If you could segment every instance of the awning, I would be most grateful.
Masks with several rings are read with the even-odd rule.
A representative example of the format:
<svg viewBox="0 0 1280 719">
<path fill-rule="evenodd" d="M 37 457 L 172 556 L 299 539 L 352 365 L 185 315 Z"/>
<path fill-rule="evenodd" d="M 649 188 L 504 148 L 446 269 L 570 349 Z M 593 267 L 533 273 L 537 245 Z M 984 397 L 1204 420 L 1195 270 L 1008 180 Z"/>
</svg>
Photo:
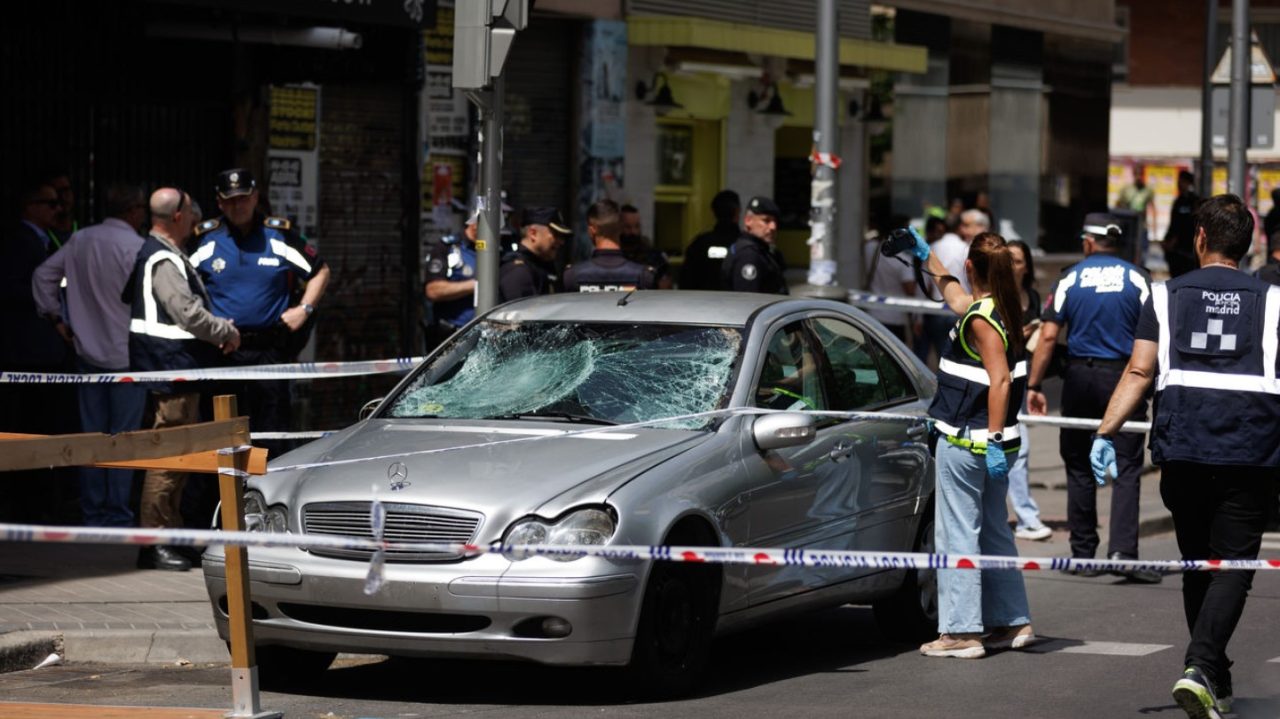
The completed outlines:
<svg viewBox="0 0 1280 719">
<path fill-rule="evenodd" d="M 629 16 L 627 20 L 629 43 L 635 46 L 661 46 L 694 47 L 741 52 L 779 57 L 811 60 L 815 58 L 815 36 L 810 33 L 687 17 L 667 16 Z M 923 46 L 875 42 L 867 40 L 840 38 L 839 55 L 841 65 L 914 73 L 925 73 L 927 64 L 927 49 Z"/>
</svg>

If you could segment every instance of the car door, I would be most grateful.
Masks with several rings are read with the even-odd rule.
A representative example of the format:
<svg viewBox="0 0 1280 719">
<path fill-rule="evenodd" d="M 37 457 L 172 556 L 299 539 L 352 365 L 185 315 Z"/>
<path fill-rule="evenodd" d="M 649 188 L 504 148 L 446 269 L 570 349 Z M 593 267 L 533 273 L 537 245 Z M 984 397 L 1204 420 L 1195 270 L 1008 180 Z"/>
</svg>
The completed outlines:
<svg viewBox="0 0 1280 719">
<path fill-rule="evenodd" d="M 777 548 L 827 548 L 835 546 L 848 501 L 855 493 L 856 477 L 850 474 L 855 441 L 840 430 L 839 422 L 826 421 L 820 424 L 815 440 L 803 446 L 762 452 L 751 446 L 744 451 L 744 463 L 754 483 L 748 501 L 750 546 Z M 757 366 L 752 396 L 755 406 L 781 410 L 826 410 L 828 406 L 814 341 L 802 319 L 776 324 L 764 345 L 765 349 Z M 832 568 L 750 567 L 748 573 L 748 604 L 758 605 L 828 584 L 839 570 Z"/>
<path fill-rule="evenodd" d="M 923 481 L 930 465 L 923 411 L 907 374 L 873 333 L 846 319 L 834 317 L 815 317 L 808 321 L 818 345 L 817 358 L 823 373 L 825 396 L 831 409 L 841 411 L 881 411 L 922 416 L 920 420 L 857 420 L 844 423 L 842 430 L 856 448 L 849 469 L 861 479 L 851 493 L 829 499 L 846 520 L 842 544 L 849 549 L 873 551 L 910 551 L 913 541 L 914 515 L 917 510 Z"/>
</svg>

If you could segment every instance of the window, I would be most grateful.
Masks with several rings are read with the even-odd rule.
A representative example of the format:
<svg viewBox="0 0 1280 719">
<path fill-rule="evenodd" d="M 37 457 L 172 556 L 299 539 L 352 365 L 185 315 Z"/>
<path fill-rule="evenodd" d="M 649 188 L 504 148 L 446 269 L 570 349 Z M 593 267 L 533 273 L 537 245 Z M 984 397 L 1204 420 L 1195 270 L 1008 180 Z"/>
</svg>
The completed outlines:
<svg viewBox="0 0 1280 719">
<path fill-rule="evenodd" d="M 860 329 L 846 322 L 829 318 L 820 318 L 813 321 L 814 332 L 820 343 L 830 371 L 830 385 L 831 409 L 841 411 L 868 409 L 915 398 L 914 388 L 906 374 L 893 358 Z"/>
<path fill-rule="evenodd" d="M 755 394 L 755 406 L 763 408 L 789 410 L 823 410 L 828 409 L 822 390 L 820 377 L 814 355 L 802 323 L 794 322 L 777 331 L 769 341 Z"/>
</svg>

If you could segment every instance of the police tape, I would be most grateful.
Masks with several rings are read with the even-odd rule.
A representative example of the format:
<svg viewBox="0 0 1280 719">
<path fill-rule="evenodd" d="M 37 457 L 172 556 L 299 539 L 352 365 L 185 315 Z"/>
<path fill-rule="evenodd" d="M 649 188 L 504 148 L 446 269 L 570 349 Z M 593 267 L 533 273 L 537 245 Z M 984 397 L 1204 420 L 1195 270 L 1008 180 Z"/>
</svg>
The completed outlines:
<svg viewBox="0 0 1280 719">
<path fill-rule="evenodd" d="M 907 297 L 877 295 L 854 290 L 848 293 L 848 303 L 865 308 L 885 309 L 887 308 L 907 310 L 913 312 L 948 316 L 953 318 L 957 315 L 943 303 Z"/>
<path fill-rule="evenodd" d="M 453 543 L 416 543 L 324 535 L 212 530 L 113 528 L 0 524 L 0 541 L 34 543 L 81 543 L 122 545 L 231 546 L 254 548 L 340 549 L 362 551 L 434 553 L 472 557 L 484 554 L 496 554 L 515 559 L 538 557 L 569 559 L 588 557 L 620 561 L 654 561 L 763 566 L 841 567 L 880 569 L 929 569 L 1051 571 L 1093 570 L 1111 572 L 1154 571 L 1164 573 L 1234 570 L 1280 570 L 1280 559 L 1138 560 L 894 552 L 859 550 L 643 545 L 521 545 Z"/>
<path fill-rule="evenodd" d="M 1031 415 L 1023 413 L 1018 415 L 1018 421 L 1024 424 L 1053 426 L 1072 429 L 1097 429 L 1101 423 L 1101 419 Z M 1124 423 L 1120 429 L 1121 432 L 1147 433 L 1151 431 L 1152 426 L 1151 422 L 1128 421 Z"/>
<path fill-rule="evenodd" d="M 213 380 L 229 380 L 251 381 L 331 378 L 408 372 L 426 358 L 421 356 L 389 359 L 334 362 L 310 362 L 232 367 L 139 372 L 88 373 L 84 374 L 1 371 L 0 384 L 77 384 L 208 381 Z"/>
</svg>

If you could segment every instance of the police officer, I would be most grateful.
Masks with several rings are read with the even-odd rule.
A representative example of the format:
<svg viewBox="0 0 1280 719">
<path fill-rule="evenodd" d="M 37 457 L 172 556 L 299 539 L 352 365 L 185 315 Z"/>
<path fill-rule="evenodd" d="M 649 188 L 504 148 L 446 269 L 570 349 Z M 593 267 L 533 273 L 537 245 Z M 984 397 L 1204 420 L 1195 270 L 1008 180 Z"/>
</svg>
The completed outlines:
<svg viewBox="0 0 1280 719">
<path fill-rule="evenodd" d="M 778 207 L 770 198 L 758 196 L 752 198 L 748 204 L 743 222 L 745 230 L 730 248 L 728 257 L 722 265 L 722 288 L 731 291 L 789 294 L 785 277 L 785 262 L 775 243 L 776 239 Z"/>
<path fill-rule="evenodd" d="M 621 213 L 618 205 L 611 200 L 603 199 L 593 204 L 588 211 L 588 231 L 595 248 L 590 258 L 579 264 L 566 266 L 564 273 L 564 288 L 566 292 L 624 291 L 654 289 L 657 285 L 655 268 L 627 259 L 621 250 Z"/>
<path fill-rule="evenodd" d="M 1042 318 L 1041 336 L 1033 357 L 1028 383 L 1028 411 L 1035 416 L 1047 413 L 1047 402 L 1041 387 L 1061 326 L 1067 325 L 1067 358 L 1062 395 L 1062 414 L 1069 417 L 1100 418 L 1132 351 L 1134 331 L 1142 305 L 1151 292 L 1147 272 L 1116 256 L 1122 233 L 1109 213 L 1093 213 L 1086 215 L 1082 241 L 1085 260 L 1064 269 Z M 1096 485 L 1088 461 L 1091 434 L 1087 429 L 1060 429 L 1060 454 L 1064 461 L 1068 483 L 1068 519 L 1072 557 L 1093 558 L 1099 543 L 1097 528 Z M 1144 457 L 1142 436 L 1130 433 L 1117 438 L 1120 470 L 1113 489 L 1109 539 L 1109 558 L 1136 559 L 1138 555 L 1138 515 L 1140 492 L 1140 475 Z M 1141 570 L 1127 575 L 1131 580 L 1152 583 L 1161 581 L 1161 574 Z M 1145 419 L 1146 406 L 1136 406 L 1133 420 Z M 1079 570 L 1079 574 L 1096 577 L 1097 571 Z"/>
<path fill-rule="evenodd" d="M 621 233 L 620 244 L 623 253 L 629 260 L 654 267 L 657 278 L 657 289 L 671 289 L 674 284 L 668 257 L 665 252 L 656 248 L 652 239 L 643 235 L 642 221 L 638 208 L 629 204 L 623 204 L 621 208 Z"/>
<path fill-rule="evenodd" d="M 429 329 L 428 346 L 433 348 L 471 320 L 475 316 L 476 271 L 477 265 L 475 244 L 477 236 L 479 212 L 474 210 L 468 218 L 461 235 L 454 234 L 446 236 L 429 250 L 426 262 L 425 296 L 432 304 L 434 322 Z"/>
<path fill-rule="evenodd" d="M 312 246 L 303 242 L 286 218 L 261 215 L 257 209 L 259 196 L 253 176 L 247 169 L 237 168 L 219 173 L 215 186 L 222 217 L 205 221 L 195 228 L 199 246 L 190 258 L 207 287 L 213 314 L 233 320 L 242 337 L 240 348 L 225 358 L 232 367 L 292 362 L 290 336 L 304 326 L 325 291 L 331 271 Z M 240 409 L 253 419 L 255 429 L 282 431 L 290 430 L 291 404 L 288 380 L 272 380 L 239 387 Z M 291 290 L 299 281 L 307 284 L 298 304 L 291 306 Z"/>
<path fill-rule="evenodd" d="M 739 218 L 741 211 L 741 201 L 739 195 L 732 190 L 721 190 L 712 200 L 711 207 L 716 223 L 713 229 L 697 236 L 686 249 L 678 283 L 680 289 L 716 290 L 722 288 L 721 266 L 729 253 L 729 249 L 740 236 Z"/>
<path fill-rule="evenodd" d="M 559 278 L 554 262 L 558 252 L 572 232 L 555 207 L 530 207 L 524 212 L 523 235 L 518 250 L 503 257 L 499 278 L 499 300 L 503 302 L 524 297 L 548 294 L 556 291 Z"/>
<path fill-rule="evenodd" d="M 1194 245 L 1200 268 L 1154 287 L 1139 319 L 1132 356 L 1107 409 L 1092 446 L 1091 464 L 1100 482 L 1107 471 L 1114 475 L 1120 426 L 1142 403 L 1155 377 L 1155 416 L 1150 444 L 1153 459 L 1161 468 L 1161 497 L 1171 513 L 1182 559 L 1256 559 L 1269 510 L 1280 493 L 1280 442 L 1280 392 L 1276 377 L 1280 323 L 1280 289 L 1239 271 L 1239 263 L 1250 247 L 1254 224 L 1247 205 L 1236 195 L 1220 195 L 1207 200 L 1197 212 Z M 1173 686 L 1173 698 L 1191 717 L 1218 717 L 1229 709 L 1232 691 L 1226 647 L 1241 616 L 1252 579 L 1252 571 L 1186 572 L 1183 578 L 1184 609 L 1191 636 L 1183 675 Z"/>
</svg>

